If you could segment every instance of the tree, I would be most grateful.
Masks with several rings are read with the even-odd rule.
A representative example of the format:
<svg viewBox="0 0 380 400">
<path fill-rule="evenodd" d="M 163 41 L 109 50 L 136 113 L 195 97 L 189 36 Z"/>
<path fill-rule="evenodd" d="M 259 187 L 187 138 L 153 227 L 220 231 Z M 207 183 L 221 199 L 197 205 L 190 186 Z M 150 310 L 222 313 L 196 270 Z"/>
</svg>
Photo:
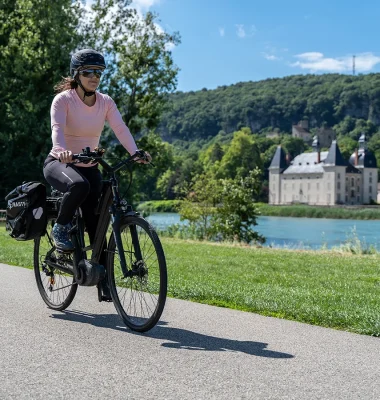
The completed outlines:
<svg viewBox="0 0 380 400">
<path fill-rule="evenodd" d="M 257 225 L 257 221 L 258 211 L 255 202 L 261 189 L 260 170 L 256 169 L 250 172 L 247 177 L 230 180 L 226 179 L 221 181 L 222 185 L 220 196 L 220 204 L 212 218 L 212 230 L 216 235 L 220 235 L 223 240 L 235 241 L 247 243 L 256 242 L 261 243 L 265 243 L 265 238 L 256 232 L 253 227 Z"/>
<path fill-rule="evenodd" d="M 211 225 L 212 221 L 212 217 L 216 211 L 219 198 L 220 187 L 219 183 L 210 172 L 196 176 L 192 182 L 192 186 L 186 197 L 181 204 L 179 211 L 182 220 L 188 220 L 192 229 L 200 239 L 210 239 L 214 230 Z"/>
<path fill-rule="evenodd" d="M 262 163 L 259 150 L 253 139 L 249 128 L 243 128 L 243 129 L 234 133 L 234 136 L 231 142 L 228 146 L 222 159 L 217 174 L 220 177 L 228 178 L 243 177 L 248 176 L 250 171 L 257 167 L 261 169 L 262 167 Z"/>
<path fill-rule="evenodd" d="M 92 12 L 84 22 L 83 30 L 86 35 L 86 41 L 90 44 L 106 54 L 108 67 L 103 84 L 120 109 L 125 122 L 132 132 L 138 133 L 144 130 L 151 130 L 157 127 L 162 113 L 167 108 L 167 95 L 176 89 L 178 68 L 174 65 L 170 49 L 180 42 L 178 33 L 169 34 L 161 30 L 157 24 L 157 16 L 149 11 L 141 18 L 134 9 L 130 8 L 131 0 L 96 0 L 92 7 Z"/>
<path fill-rule="evenodd" d="M 69 54 L 76 46 L 79 40 L 77 30 L 77 4 L 69 0 L 54 1 L 48 0 L 16 0 L 12 1 L 0 0 L 0 75 L 0 149 L 2 156 L 0 160 L 0 186 L 3 191 L 9 190 L 23 181 L 42 179 L 42 160 L 47 156 L 51 143 L 49 111 L 53 95 L 53 87 L 69 70 Z M 0 191 L 1 200 L 5 193 Z M 10 170 L 13 173 L 3 173 Z"/>
<path fill-rule="evenodd" d="M 210 172 L 198 176 L 193 180 L 191 189 L 184 201 L 182 202 L 179 212 L 182 218 L 190 221 L 191 230 L 196 233 L 198 238 L 210 240 L 210 239 L 234 241 L 249 243 L 254 242 L 262 243 L 266 240 L 252 228 L 257 225 L 256 219 L 258 214 L 255 202 L 261 188 L 260 177 L 261 172 L 257 168 L 248 174 L 246 178 L 226 179 L 215 179 L 214 175 Z"/>
<path fill-rule="evenodd" d="M 167 169 L 173 168 L 174 162 L 173 147 L 168 143 L 163 141 L 160 136 L 153 132 L 151 132 L 137 141 L 138 147 L 147 151 L 152 155 L 154 167 L 149 165 L 138 164 L 134 166 L 132 184 L 128 192 L 127 199 L 129 203 L 136 203 L 147 200 L 161 198 L 160 194 L 157 190 L 157 182 Z M 121 183 L 126 187 L 127 182 L 125 177 Z"/>
<path fill-rule="evenodd" d="M 303 139 L 290 136 L 286 136 L 282 142 L 282 144 L 286 152 L 290 154 L 291 158 L 293 158 L 302 153 L 308 148 L 308 146 L 304 141 Z"/>
</svg>

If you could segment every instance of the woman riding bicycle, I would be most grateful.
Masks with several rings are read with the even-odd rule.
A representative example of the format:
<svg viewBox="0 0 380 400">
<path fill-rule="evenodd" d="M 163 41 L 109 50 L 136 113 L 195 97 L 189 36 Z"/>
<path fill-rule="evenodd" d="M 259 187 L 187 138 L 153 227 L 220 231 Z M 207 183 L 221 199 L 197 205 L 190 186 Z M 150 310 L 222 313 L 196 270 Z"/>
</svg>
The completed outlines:
<svg viewBox="0 0 380 400">
<path fill-rule="evenodd" d="M 65 78 L 55 87 L 57 94 L 52 103 L 51 110 L 52 148 L 44 163 L 43 171 L 46 180 L 51 186 L 64 194 L 58 216 L 52 231 L 53 239 L 57 249 L 67 252 L 73 251 L 74 247 L 69 236 L 70 223 L 77 209 L 80 205 L 91 244 L 94 240 L 98 217 L 95 212 L 102 185 L 102 177 L 97 165 L 89 164 L 72 164 L 72 154 L 81 152 L 87 147 L 93 149 L 98 147 L 101 133 L 107 120 L 122 145 L 130 154 L 134 154 L 138 149 L 132 135 L 122 119 L 121 115 L 111 97 L 96 91 L 99 85 L 101 76 L 106 66 L 103 55 L 93 49 L 83 49 L 72 55 L 70 66 L 70 77 Z M 147 163 L 148 161 L 141 160 L 140 162 Z M 150 155 L 146 153 L 149 160 Z"/>
</svg>

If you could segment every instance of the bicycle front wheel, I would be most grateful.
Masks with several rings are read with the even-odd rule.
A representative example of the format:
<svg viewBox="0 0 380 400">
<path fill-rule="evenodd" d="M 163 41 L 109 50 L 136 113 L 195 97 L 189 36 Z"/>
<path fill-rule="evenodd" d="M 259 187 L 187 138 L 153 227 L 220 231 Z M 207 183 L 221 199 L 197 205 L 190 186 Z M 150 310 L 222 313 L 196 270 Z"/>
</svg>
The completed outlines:
<svg viewBox="0 0 380 400">
<path fill-rule="evenodd" d="M 56 250 L 52 237 L 51 229 L 54 224 L 54 220 L 49 220 L 47 226 L 47 230 L 44 236 L 34 239 L 34 271 L 38 289 L 42 298 L 49 308 L 56 310 L 64 310 L 70 305 L 73 300 L 77 290 L 77 284 L 73 282 L 75 281 L 72 272 L 73 266 L 72 255 L 68 254 L 59 254 Z"/>
<path fill-rule="evenodd" d="M 127 216 L 122 220 L 120 232 L 122 245 L 128 270 L 128 276 L 124 276 L 120 263 L 119 250 L 116 245 L 114 233 L 110 239 L 108 249 L 108 261 L 107 266 L 108 280 L 113 301 L 118 312 L 124 322 L 130 329 L 143 333 L 156 325 L 163 311 L 167 293 L 167 271 L 164 253 L 159 238 L 151 225 L 144 218 L 137 216 Z"/>
</svg>

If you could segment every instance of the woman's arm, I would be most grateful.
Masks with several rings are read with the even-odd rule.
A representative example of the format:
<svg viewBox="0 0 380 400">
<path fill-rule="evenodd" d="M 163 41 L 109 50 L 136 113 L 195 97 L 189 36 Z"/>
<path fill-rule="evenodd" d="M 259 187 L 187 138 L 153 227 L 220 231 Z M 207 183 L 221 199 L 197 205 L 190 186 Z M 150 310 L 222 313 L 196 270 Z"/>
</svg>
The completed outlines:
<svg viewBox="0 0 380 400">
<path fill-rule="evenodd" d="M 55 157 L 59 158 L 59 154 L 66 150 L 66 144 L 64 136 L 64 129 L 66 125 L 67 109 L 67 104 L 65 100 L 62 96 L 56 96 L 53 101 L 51 107 L 51 118 L 52 140 L 53 146 L 51 152 Z"/>
<path fill-rule="evenodd" d="M 115 133 L 120 142 L 127 151 L 132 155 L 138 150 L 136 143 L 128 128 L 124 122 L 118 109 L 114 101 L 108 96 L 107 97 L 109 109 L 106 115 L 106 119 L 108 122 L 111 128 Z"/>
</svg>

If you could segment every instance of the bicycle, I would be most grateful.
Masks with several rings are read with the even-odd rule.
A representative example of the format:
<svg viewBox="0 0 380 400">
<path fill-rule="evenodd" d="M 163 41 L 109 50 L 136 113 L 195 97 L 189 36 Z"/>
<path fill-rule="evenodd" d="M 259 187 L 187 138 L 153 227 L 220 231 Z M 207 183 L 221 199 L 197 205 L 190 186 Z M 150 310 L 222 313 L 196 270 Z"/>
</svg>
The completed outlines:
<svg viewBox="0 0 380 400">
<path fill-rule="evenodd" d="M 91 286 L 98 285 L 98 300 L 103 301 L 100 282 L 107 277 L 112 300 L 119 315 L 127 326 L 134 331 L 145 332 L 154 327 L 163 313 L 167 292 L 167 271 L 164 251 L 154 228 L 125 201 L 120 198 L 116 172 L 142 158 L 145 153 L 140 151 L 113 166 L 109 165 L 102 157 L 105 150 L 86 148 L 82 153 L 72 155 L 75 162 L 93 163 L 98 162 L 103 168 L 103 173 L 109 177 L 103 181 L 103 187 L 98 205 L 99 220 L 93 245 L 85 246 L 84 224 L 79 207 L 74 217 L 70 234 L 75 250 L 71 253 L 63 253 L 56 248 L 52 239 L 51 230 L 57 217 L 62 195 L 57 192 L 47 198 L 48 210 L 48 222 L 45 235 L 36 239 L 34 245 L 34 270 L 38 288 L 42 298 L 49 308 L 60 311 L 66 309 L 72 302 L 79 286 Z M 107 252 L 107 266 L 98 264 L 102 250 Z M 91 258 L 87 259 L 87 252 L 91 251 Z M 107 236 L 108 227 L 111 226 L 111 233 Z"/>
</svg>

